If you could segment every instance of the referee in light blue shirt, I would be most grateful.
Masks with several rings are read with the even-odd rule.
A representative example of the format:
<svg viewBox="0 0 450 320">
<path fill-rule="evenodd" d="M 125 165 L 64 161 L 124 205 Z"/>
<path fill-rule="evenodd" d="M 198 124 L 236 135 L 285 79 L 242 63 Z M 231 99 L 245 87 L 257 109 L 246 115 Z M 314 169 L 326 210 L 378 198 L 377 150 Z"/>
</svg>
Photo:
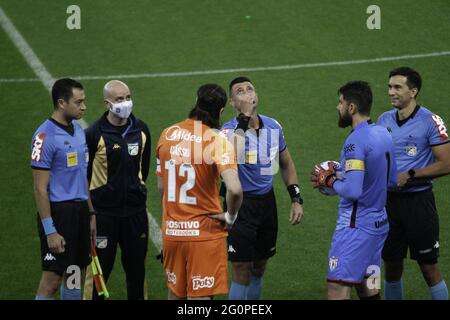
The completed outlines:
<svg viewBox="0 0 450 320">
<path fill-rule="evenodd" d="M 408 67 L 401 67 L 391 71 L 389 75 L 389 95 L 394 109 L 382 114 L 378 120 L 378 124 L 387 128 L 393 137 L 395 148 L 395 156 L 399 173 L 398 180 L 398 189 L 391 189 L 388 195 L 387 207 L 390 229 L 383 251 L 383 259 L 385 263 L 385 299 L 403 299 L 403 286 L 402 282 L 403 262 L 409 248 L 411 259 L 416 260 L 429 288 L 431 299 L 436 300 L 448 300 L 448 290 L 439 270 L 437 260 L 439 256 L 439 222 L 432 187 L 432 179 L 450 173 L 450 145 L 446 126 L 441 118 L 423 106 L 417 104 L 416 98 L 421 88 L 422 80 L 418 72 Z"/>
<path fill-rule="evenodd" d="M 273 177 L 277 173 L 279 164 L 282 177 L 292 200 L 290 211 L 290 222 L 294 225 L 299 223 L 303 215 L 303 201 L 300 194 L 295 166 L 287 148 L 281 126 L 276 120 L 260 114 L 256 110 L 259 100 L 253 83 L 247 77 L 238 77 L 229 84 L 230 96 L 230 103 L 236 110 L 238 115 L 222 127 L 222 134 L 232 141 L 239 141 L 236 145 L 238 162 L 238 174 L 244 193 L 243 201 L 236 222 L 229 232 L 228 243 L 228 257 L 232 264 L 232 282 L 229 294 L 229 300 L 255 300 L 260 299 L 262 287 L 262 278 L 269 258 L 275 254 L 278 225 L 277 209 L 273 187 Z M 225 194 L 221 189 L 221 195 Z"/>
<path fill-rule="evenodd" d="M 79 300 L 81 296 L 80 288 L 73 285 L 73 281 L 65 281 L 68 275 L 73 274 L 81 279 L 86 266 L 90 263 L 90 237 L 95 238 L 96 227 L 94 210 L 88 196 L 87 179 L 88 151 L 84 131 L 74 120 L 81 119 L 86 109 L 84 102 L 85 96 L 83 88 L 81 84 L 71 79 L 60 79 L 53 84 L 52 95 L 54 110 L 52 116 L 39 126 L 33 136 L 31 148 L 31 162 L 34 184 L 34 192 L 38 214 L 38 229 L 41 247 L 42 277 L 37 291 L 36 300 L 52 300 L 59 286 L 61 285 L 60 295 L 62 300 Z"/>
</svg>

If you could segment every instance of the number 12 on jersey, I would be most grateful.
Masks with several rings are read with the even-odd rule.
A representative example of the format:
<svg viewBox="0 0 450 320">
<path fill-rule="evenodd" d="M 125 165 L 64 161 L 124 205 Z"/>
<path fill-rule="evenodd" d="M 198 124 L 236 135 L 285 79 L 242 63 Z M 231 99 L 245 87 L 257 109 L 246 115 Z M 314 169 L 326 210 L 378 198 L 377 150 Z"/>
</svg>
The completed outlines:
<svg viewBox="0 0 450 320">
<path fill-rule="evenodd" d="M 182 163 L 179 168 L 177 173 L 175 161 L 170 160 L 165 162 L 165 170 L 168 170 L 168 181 L 167 200 L 170 202 L 176 202 L 177 177 L 186 177 L 186 182 L 180 186 L 179 193 L 179 203 L 182 204 L 196 205 L 197 201 L 196 197 L 188 196 L 187 192 L 195 186 L 195 180 L 196 174 L 194 169 L 191 164 Z"/>
</svg>

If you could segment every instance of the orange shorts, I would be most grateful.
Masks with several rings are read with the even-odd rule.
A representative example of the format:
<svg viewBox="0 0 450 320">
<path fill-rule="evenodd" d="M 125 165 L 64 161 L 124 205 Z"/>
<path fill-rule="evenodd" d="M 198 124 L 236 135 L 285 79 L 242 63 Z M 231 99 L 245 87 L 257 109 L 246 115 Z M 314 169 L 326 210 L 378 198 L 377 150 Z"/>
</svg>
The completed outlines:
<svg viewBox="0 0 450 320">
<path fill-rule="evenodd" d="M 227 255 L 226 238 L 219 238 L 219 239 L 200 241 L 175 241 L 163 240 L 163 250 L 164 266 L 168 288 L 178 297 L 204 297 L 228 293 L 228 274 Z"/>
</svg>

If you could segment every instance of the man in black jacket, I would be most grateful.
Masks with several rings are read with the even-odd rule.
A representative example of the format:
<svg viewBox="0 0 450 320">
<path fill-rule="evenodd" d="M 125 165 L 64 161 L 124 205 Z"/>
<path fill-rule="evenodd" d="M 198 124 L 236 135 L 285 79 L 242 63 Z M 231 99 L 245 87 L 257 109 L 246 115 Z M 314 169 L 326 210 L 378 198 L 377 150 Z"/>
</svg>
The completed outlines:
<svg viewBox="0 0 450 320">
<path fill-rule="evenodd" d="M 107 110 L 102 117 L 86 129 L 86 138 L 89 151 L 88 179 L 90 193 L 93 205 L 97 213 L 97 235 L 96 242 L 97 252 L 106 282 L 113 268 L 118 243 L 120 245 L 122 254 L 121 258 L 126 277 L 128 300 L 144 299 L 145 263 L 148 241 L 148 219 L 146 209 L 147 190 L 145 184 L 148 175 L 151 145 L 149 129 L 145 123 L 137 118 L 131 113 L 133 105 L 129 88 L 125 83 L 117 80 L 111 80 L 105 85 L 103 90 L 104 104 Z M 88 275 L 85 288 L 85 298 L 89 299 L 92 292 L 92 299 L 100 299 Z"/>
</svg>

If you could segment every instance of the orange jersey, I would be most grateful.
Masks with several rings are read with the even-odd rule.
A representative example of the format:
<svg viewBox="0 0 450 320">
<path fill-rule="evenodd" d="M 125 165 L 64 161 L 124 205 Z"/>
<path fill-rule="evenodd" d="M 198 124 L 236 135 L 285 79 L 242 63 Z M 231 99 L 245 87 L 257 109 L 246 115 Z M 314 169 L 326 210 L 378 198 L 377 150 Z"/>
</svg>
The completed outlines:
<svg viewBox="0 0 450 320">
<path fill-rule="evenodd" d="M 238 170 L 232 145 L 216 131 L 192 119 L 187 119 L 165 129 L 161 135 L 156 149 L 157 165 L 157 175 L 163 178 L 164 184 L 163 211 L 162 231 L 164 239 L 179 241 L 199 241 L 227 237 L 227 232 L 223 223 L 215 219 L 208 218 L 208 215 L 223 212 L 219 198 L 218 181 L 220 173 L 227 169 Z"/>
</svg>

